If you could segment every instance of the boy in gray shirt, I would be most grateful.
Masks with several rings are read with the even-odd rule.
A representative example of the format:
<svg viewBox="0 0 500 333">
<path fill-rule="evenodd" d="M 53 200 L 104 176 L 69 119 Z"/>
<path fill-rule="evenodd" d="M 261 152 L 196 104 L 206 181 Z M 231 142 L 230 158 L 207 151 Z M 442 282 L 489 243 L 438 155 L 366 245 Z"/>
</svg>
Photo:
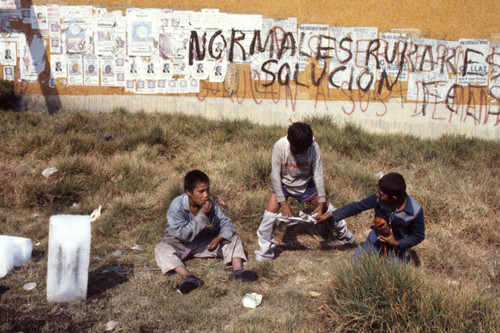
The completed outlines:
<svg viewBox="0 0 500 333">
<path fill-rule="evenodd" d="M 314 212 L 320 215 L 334 210 L 333 206 L 327 202 L 320 149 L 313 137 L 312 130 L 309 125 L 301 122 L 295 122 L 288 129 L 287 136 L 280 139 L 275 143 L 272 154 L 272 163 L 271 180 L 273 190 L 269 198 L 268 204 L 257 232 L 259 245 L 259 250 L 255 250 L 256 260 L 270 260 L 274 258 L 275 241 L 273 237 L 274 229 L 278 222 L 277 218 L 279 209 L 283 217 L 291 217 L 292 213 L 287 201 L 287 197 L 294 197 L 300 202 L 310 202 L 315 208 Z M 345 221 L 341 220 L 332 224 L 334 230 L 337 234 L 337 240 L 344 244 L 356 244 L 353 235 L 347 230 Z"/>
<path fill-rule="evenodd" d="M 236 233 L 236 229 L 229 218 L 225 216 L 216 204 L 209 196 L 209 177 L 200 170 L 192 170 L 185 175 L 184 182 L 185 193 L 175 198 L 171 203 L 167 213 L 167 223 L 166 232 L 162 240 L 155 248 L 155 257 L 158 265 L 164 274 L 171 271 L 178 273 L 183 279 L 177 289 L 180 293 L 185 294 L 203 285 L 203 280 L 191 274 L 185 266 L 183 261 L 190 257 L 222 257 L 225 265 L 233 269 L 233 278 L 247 282 L 255 281 L 257 277 L 256 272 L 251 270 L 243 270 L 243 263 L 247 261 L 241 239 Z M 212 227 L 217 231 L 217 236 L 210 232 Z M 207 222 L 212 226 L 207 229 Z"/>
</svg>

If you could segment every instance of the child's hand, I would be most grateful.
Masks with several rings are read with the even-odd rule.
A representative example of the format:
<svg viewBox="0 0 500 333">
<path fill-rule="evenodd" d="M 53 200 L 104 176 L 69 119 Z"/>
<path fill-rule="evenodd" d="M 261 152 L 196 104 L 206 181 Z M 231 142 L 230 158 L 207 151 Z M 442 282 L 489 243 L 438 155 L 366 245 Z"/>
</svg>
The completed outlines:
<svg viewBox="0 0 500 333">
<path fill-rule="evenodd" d="M 203 205 L 200 210 L 206 215 L 211 211 L 212 207 L 212 204 L 208 199 Z"/>
<path fill-rule="evenodd" d="M 315 217 L 316 221 L 315 224 L 321 223 L 328 220 L 332 218 L 332 213 L 328 213 L 326 214 L 320 215 Z"/>
<path fill-rule="evenodd" d="M 216 249 L 218 245 L 223 239 L 222 237 L 218 236 L 212 240 L 207 246 L 207 250 L 212 251 Z"/>
<path fill-rule="evenodd" d="M 326 203 L 322 202 L 320 203 L 319 203 L 315 209 L 312 214 L 317 213 L 319 215 L 321 215 L 325 213 L 326 209 Z"/>
<path fill-rule="evenodd" d="M 280 203 L 281 212 L 282 216 L 287 217 L 292 217 L 291 207 L 290 209 L 290 207 L 286 201 Z"/>
<path fill-rule="evenodd" d="M 396 248 L 399 247 L 399 243 L 394 237 L 392 229 L 390 229 L 390 235 L 387 237 L 385 237 L 381 235 L 379 235 L 379 240 L 384 243 L 392 246 Z"/>
</svg>

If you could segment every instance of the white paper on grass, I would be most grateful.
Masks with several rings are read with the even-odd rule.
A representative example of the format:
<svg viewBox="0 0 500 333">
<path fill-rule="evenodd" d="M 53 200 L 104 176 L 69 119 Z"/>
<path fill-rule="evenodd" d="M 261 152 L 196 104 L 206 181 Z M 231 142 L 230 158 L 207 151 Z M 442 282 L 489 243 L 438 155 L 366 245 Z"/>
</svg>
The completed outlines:
<svg viewBox="0 0 500 333">
<path fill-rule="evenodd" d="M 32 250 L 32 243 L 31 239 L 27 238 L 19 237 L 12 236 L 0 235 L 0 278 L 6 275 L 15 267 L 23 266 L 27 264 L 31 258 Z"/>
<path fill-rule="evenodd" d="M 47 300 L 50 302 L 68 302 L 76 300 L 85 300 L 87 292 L 88 273 L 91 237 L 91 219 L 90 215 L 55 215 L 50 217 L 49 238 L 48 265 L 47 280 Z"/>
</svg>

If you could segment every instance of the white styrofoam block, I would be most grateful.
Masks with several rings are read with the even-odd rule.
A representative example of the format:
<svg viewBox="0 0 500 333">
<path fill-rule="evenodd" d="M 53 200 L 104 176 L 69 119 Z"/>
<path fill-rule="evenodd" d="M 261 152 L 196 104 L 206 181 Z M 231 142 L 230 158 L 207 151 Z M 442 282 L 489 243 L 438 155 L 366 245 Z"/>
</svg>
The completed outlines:
<svg viewBox="0 0 500 333">
<path fill-rule="evenodd" d="M 31 258 L 32 250 L 32 243 L 31 239 L 22 237 L 10 236 L 4 235 L 0 235 L 0 278 L 6 275 L 15 267 L 23 266 L 27 264 Z"/>
<path fill-rule="evenodd" d="M 86 299 L 88 278 L 88 272 L 90 252 L 91 234 L 91 219 L 90 215 L 55 215 L 50 217 L 49 236 L 48 267 L 47 280 L 47 300 L 50 302 L 67 302 Z"/>
</svg>

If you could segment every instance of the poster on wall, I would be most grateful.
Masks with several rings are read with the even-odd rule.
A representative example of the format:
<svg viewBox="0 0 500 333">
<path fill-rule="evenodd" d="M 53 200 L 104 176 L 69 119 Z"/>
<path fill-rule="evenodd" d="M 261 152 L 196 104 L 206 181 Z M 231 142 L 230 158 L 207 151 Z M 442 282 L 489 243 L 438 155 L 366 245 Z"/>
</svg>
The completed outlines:
<svg viewBox="0 0 500 333">
<path fill-rule="evenodd" d="M 155 49 L 154 41 L 158 39 L 155 35 L 157 31 L 154 25 L 156 20 L 156 15 L 155 10 L 149 9 L 140 9 L 135 8 L 131 9 L 127 9 L 127 34 L 128 56 L 139 56 L 148 57 L 154 54 L 153 49 Z"/>
<path fill-rule="evenodd" d="M 14 81 L 14 67 L 12 66 L 4 66 L 3 69 L 3 79 L 7 81 Z"/>
<path fill-rule="evenodd" d="M 462 85 L 477 85 L 486 86 L 488 83 L 488 64 L 486 60 L 490 50 L 489 44 L 489 40 L 471 39 L 459 39 L 459 43 L 463 53 L 464 53 L 464 60 L 459 68 L 457 84 Z M 466 66 L 462 65 L 467 62 Z"/>
<path fill-rule="evenodd" d="M 0 10 L 17 10 L 21 9 L 20 0 L 0 0 Z"/>
<path fill-rule="evenodd" d="M 99 61 L 98 57 L 94 56 L 84 56 L 83 60 L 84 68 L 84 85 L 87 86 L 98 86 L 99 84 Z"/>
<path fill-rule="evenodd" d="M 104 86 L 115 86 L 116 82 L 115 71 L 115 64 L 114 57 L 110 56 L 108 57 L 100 57 L 101 80 L 101 85 Z"/>
<path fill-rule="evenodd" d="M 82 55 L 74 54 L 72 55 L 68 55 L 67 60 L 68 58 L 68 84 L 71 85 L 83 85 L 83 61 Z"/>
<path fill-rule="evenodd" d="M 488 86 L 489 84 L 489 93 L 493 96 L 498 100 L 500 100 L 500 44 L 490 44 L 490 49 L 489 53 L 490 61 L 490 72 Z"/>
<path fill-rule="evenodd" d="M 61 31 L 63 42 L 64 52 L 70 54 L 84 54 L 93 55 L 94 33 L 94 29 L 91 29 L 92 15 L 92 7 L 88 6 L 60 6 L 61 24 Z"/>
<path fill-rule="evenodd" d="M 227 62 L 228 61 L 225 60 L 221 61 L 216 61 L 212 62 L 211 67 L 209 81 L 212 82 L 223 82 L 225 78 L 227 69 Z"/>
<path fill-rule="evenodd" d="M 49 29 L 48 18 L 48 9 L 46 5 L 32 5 L 31 8 L 31 14 L 30 12 L 31 19 L 32 29 L 36 30 L 40 30 L 43 36 L 47 36 L 48 34 Z"/>
<path fill-rule="evenodd" d="M 17 64 L 17 43 L 13 42 L 0 42 L 0 64 L 6 66 L 16 66 Z"/>
<path fill-rule="evenodd" d="M 51 77 L 56 78 L 66 78 L 67 76 L 67 60 L 66 55 L 51 55 L 50 68 L 51 66 Z"/>
<path fill-rule="evenodd" d="M 379 65 L 380 67 L 377 71 L 377 79 L 380 79 L 383 72 L 394 79 L 397 78 L 398 81 L 408 81 L 408 63 L 403 56 L 403 50 L 410 48 L 410 36 L 406 34 L 396 33 L 384 33 L 380 35 L 380 47 L 382 56 L 379 57 Z"/>
<path fill-rule="evenodd" d="M 312 58 L 315 58 L 318 48 L 319 43 L 322 38 L 319 36 L 328 36 L 329 32 L 329 26 L 322 24 L 303 24 L 298 27 L 297 53 L 298 52 L 297 60 L 299 65 L 299 71 L 304 71 Z"/>
</svg>

